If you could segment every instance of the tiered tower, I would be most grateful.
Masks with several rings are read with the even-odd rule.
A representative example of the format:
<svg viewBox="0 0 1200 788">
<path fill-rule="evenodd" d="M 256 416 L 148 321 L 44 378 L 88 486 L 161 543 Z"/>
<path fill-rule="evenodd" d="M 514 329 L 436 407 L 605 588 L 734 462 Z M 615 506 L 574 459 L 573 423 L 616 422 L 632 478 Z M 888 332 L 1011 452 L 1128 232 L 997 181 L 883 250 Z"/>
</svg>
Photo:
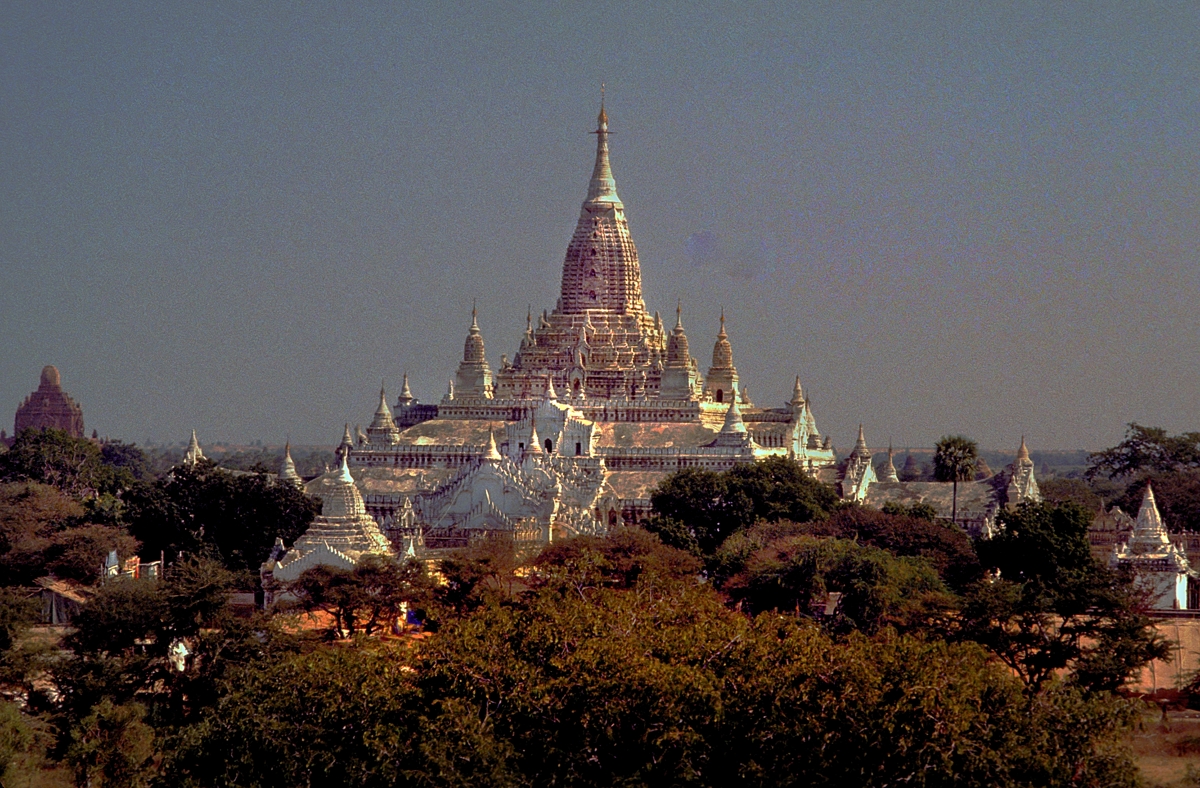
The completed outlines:
<svg viewBox="0 0 1200 788">
<path fill-rule="evenodd" d="M 60 374 L 56 367 L 49 365 L 43 368 L 37 390 L 27 396 L 16 411 L 14 422 L 14 436 L 27 428 L 44 429 L 50 428 L 62 430 L 77 438 L 84 437 L 84 425 L 81 407 L 62 388 Z"/>
<path fill-rule="evenodd" d="M 644 399 L 658 396 L 667 344 L 661 321 L 648 314 L 642 297 L 640 264 L 610 165 L 608 119 L 602 103 L 598 119 L 596 159 L 587 194 L 565 256 L 560 296 L 554 310 L 541 316 L 535 329 L 531 323 L 514 362 L 497 374 L 496 398 L 507 399 L 541 397 L 549 374 L 565 399 Z"/>
</svg>

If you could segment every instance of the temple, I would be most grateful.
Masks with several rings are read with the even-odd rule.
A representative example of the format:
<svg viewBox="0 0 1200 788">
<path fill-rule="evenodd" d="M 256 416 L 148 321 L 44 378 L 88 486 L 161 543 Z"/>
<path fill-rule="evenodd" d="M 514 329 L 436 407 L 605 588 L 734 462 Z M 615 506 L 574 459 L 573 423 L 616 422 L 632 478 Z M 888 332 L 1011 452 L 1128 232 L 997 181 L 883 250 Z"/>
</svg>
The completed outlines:
<svg viewBox="0 0 1200 788">
<path fill-rule="evenodd" d="M 602 103 L 597 123 L 595 164 L 563 264 L 560 296 L 552 310 L 526 314 L 526 331 L 512 360 L 503 355 L 495 371 L 488 362 L 479 314 L 473 309 L 461 360 L 440 403 L 423 404 L 413 397 L 406 377 L 393 411 L 382 389 L 369 429 L 351 434 L 348 424 L 336 455 L 361 492 L 365 506 L 397 551 L 416 556 L 464 545 L 481 536 L 504 535 L 535 547 L 571 535 L 604 533 L 615 524 L 638 521 L 649 512 L 651 492 L 665 476 L 688 466 L 720 471 L 770 456 L 792 457 L 812 474 L 835 463 L 830 441 L 821 437 L 798 377 L 789 401 L 773 408 L 754 405 L 739 377 L 724 310 L 720 315 L 707 374 L 691 353 L 680 304 L 671 330 L 643 301 L 640 263 L 610 162 L 608 118 Z M 305 489 L 317 494 L 339 470 L 310 481 Z"/>
<path fill-rule="evenodd" d="M 60 374 L 56 367 L 49 365 L 43 368 L 37 390 L 27 396 L 16 411 L 14 422 L 14 436 L 26 429 L 59 429 L 77 438 L 84 437 L 84 426 L 82 408 L 62 388 Z"/>
<path fill-rule="evenodd" d="M 1136 519 L 1126 540 L 1114 546 L 1109 562 L 1114 568 L 1127 567 L 1133 572 L 1135 585 L 1146 593 L 1150 607 L 1162 610 L 1177 610 L 1190 608 L 1189 601 L 1194 601 L 1195 594 L 1189 594 L 1189 587 L 1197 578 L 1196 572 L 1192 570 L 1185 551 L 1173 543 L 1165 527 L 1156 504 L 1152 487 L 1148 484 Z"/>
<path fill-rule="evenodd" d="M 922 503 L 933 507 L 940 518 L 948 520 L 952 518 L 972 536 L 986 538 L 992 536 L 998 527 L 997 517 L 1001 510 L 1015 507 L 1021 503 L 1042 501 L 1034 471 L 1034 464 L 1023 436 L 1014 461 L 997 473 L 958 483 L 956 500 L 953 485 L 946 482 L 900 481 L 893 462 L 893 451 L 889 448 L 886 460 L 875 468 L 860 424 L 858 440 L 854 449 L 848 457 L 845 470 L 837 481 L 842 498 L 880 509 L 890 503 L 906 506 Z M 819 477 L 833 483 L 832 473 L 831 469 L 820 472 Z"/>
</svg>

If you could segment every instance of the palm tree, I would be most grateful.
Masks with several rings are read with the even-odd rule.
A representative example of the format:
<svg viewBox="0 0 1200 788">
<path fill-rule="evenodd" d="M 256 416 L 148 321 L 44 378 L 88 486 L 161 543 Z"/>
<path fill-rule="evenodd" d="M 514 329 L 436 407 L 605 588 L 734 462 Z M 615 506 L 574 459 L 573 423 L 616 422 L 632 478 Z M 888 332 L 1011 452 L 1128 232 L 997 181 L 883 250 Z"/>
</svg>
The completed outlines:
<svg viewBox="0 0 1200 788">
<path fill-rule="evenodd" d="M 944 482 L 949 481 L 953 483 L 952 522 L 957 523 L 957 482 L 970 480 L 974 474 L 978 458 L 977 443 L 963 436 L 955 435 L 945 436 L 935 444 L 934 465 L 935 480 Z"/>
</svg>

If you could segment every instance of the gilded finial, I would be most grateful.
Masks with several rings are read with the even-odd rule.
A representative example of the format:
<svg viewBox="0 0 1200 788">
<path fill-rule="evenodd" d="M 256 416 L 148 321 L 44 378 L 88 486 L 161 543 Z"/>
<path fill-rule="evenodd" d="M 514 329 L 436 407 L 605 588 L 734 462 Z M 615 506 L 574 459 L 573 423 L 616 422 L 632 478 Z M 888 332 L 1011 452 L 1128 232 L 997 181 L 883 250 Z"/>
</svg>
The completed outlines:
<svg viewBox="0 0 1200 788">
<path fill-rule="evenodd" d="M 601 104 L 598 119 L 598 125 L 602 127 L 606 126 L 607 122 L 607 117 L 604 104 L 605 102 L 605 83 L 602 81 L 601 88 Z"/>
</svg>

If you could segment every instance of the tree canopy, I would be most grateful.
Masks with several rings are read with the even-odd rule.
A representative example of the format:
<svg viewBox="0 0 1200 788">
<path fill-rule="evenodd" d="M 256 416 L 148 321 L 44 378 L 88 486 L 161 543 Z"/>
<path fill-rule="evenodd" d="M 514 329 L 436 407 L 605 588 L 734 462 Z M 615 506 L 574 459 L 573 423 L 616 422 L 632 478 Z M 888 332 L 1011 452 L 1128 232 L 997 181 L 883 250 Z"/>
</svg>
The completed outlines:
<svg viewBox="0 0 1200 788">
<path fill-rule="evenodd" d="M 720 544 L 732 534 L 761 521 L 772 522 L 780 520 L 806 522 L 827 517 L 838 505 L 836 493 L 832 488 L 812 478 L 792 459 L 775 457 L 720 473 L 698 469 L 684 469 L 666 478 L 650 497 L 654 515 L 646 527 L 659 535 L 667 544 L 703 555 L 712 555 Z"/>
<path fill-rule="evenodd" d="M 1168 434 L 1165 429 L 1157 427 L 1147 427 L 1131 422 L 1128 426 L 1125 439 L 1116 446 L 1089 455 L 1088 477 L 1128 478 L 1147 473 L 1166 473 L 1200 469 L 1200 432 L 1187 432 L 1173 436 Z"/>
<path fill-rule="evenodd" d="M 279 536 L 288 544 L 303 534 L 320 509 L 320 501 L 292 485 L 278 483 L 263 473 L 234 474 L 220 469 L 210 462 L 202 461 L 193 465 L 180 466 L 152 484 L 137 487 L 127 495 L 127 519 L 129 531 L 140 541 L 145 554 L 154 555 L 161 551 L 169 557 L 184 553 L 211 551 L 231 569 L 256 571 Z"/>
<path fill-rule="evenodd" d="M 1152 659 L 1163 659 L 1168 653 L 1165 640 L 1155 633 L 1149 611 L 1129 578 L 1101 566 L 1092 558 L 1086 534 L 1092 515 L 1075 504 L 1026 503 L 1000 514 L 1000 534 L 978 544 L 981 563 L 999 575 L 967 588 L 962 615 L 963 636 L 987 646 L 1035 692 L 1065 669 L 1077 683 L 1095 690 L 1116 690 Z"/>
</svg>

